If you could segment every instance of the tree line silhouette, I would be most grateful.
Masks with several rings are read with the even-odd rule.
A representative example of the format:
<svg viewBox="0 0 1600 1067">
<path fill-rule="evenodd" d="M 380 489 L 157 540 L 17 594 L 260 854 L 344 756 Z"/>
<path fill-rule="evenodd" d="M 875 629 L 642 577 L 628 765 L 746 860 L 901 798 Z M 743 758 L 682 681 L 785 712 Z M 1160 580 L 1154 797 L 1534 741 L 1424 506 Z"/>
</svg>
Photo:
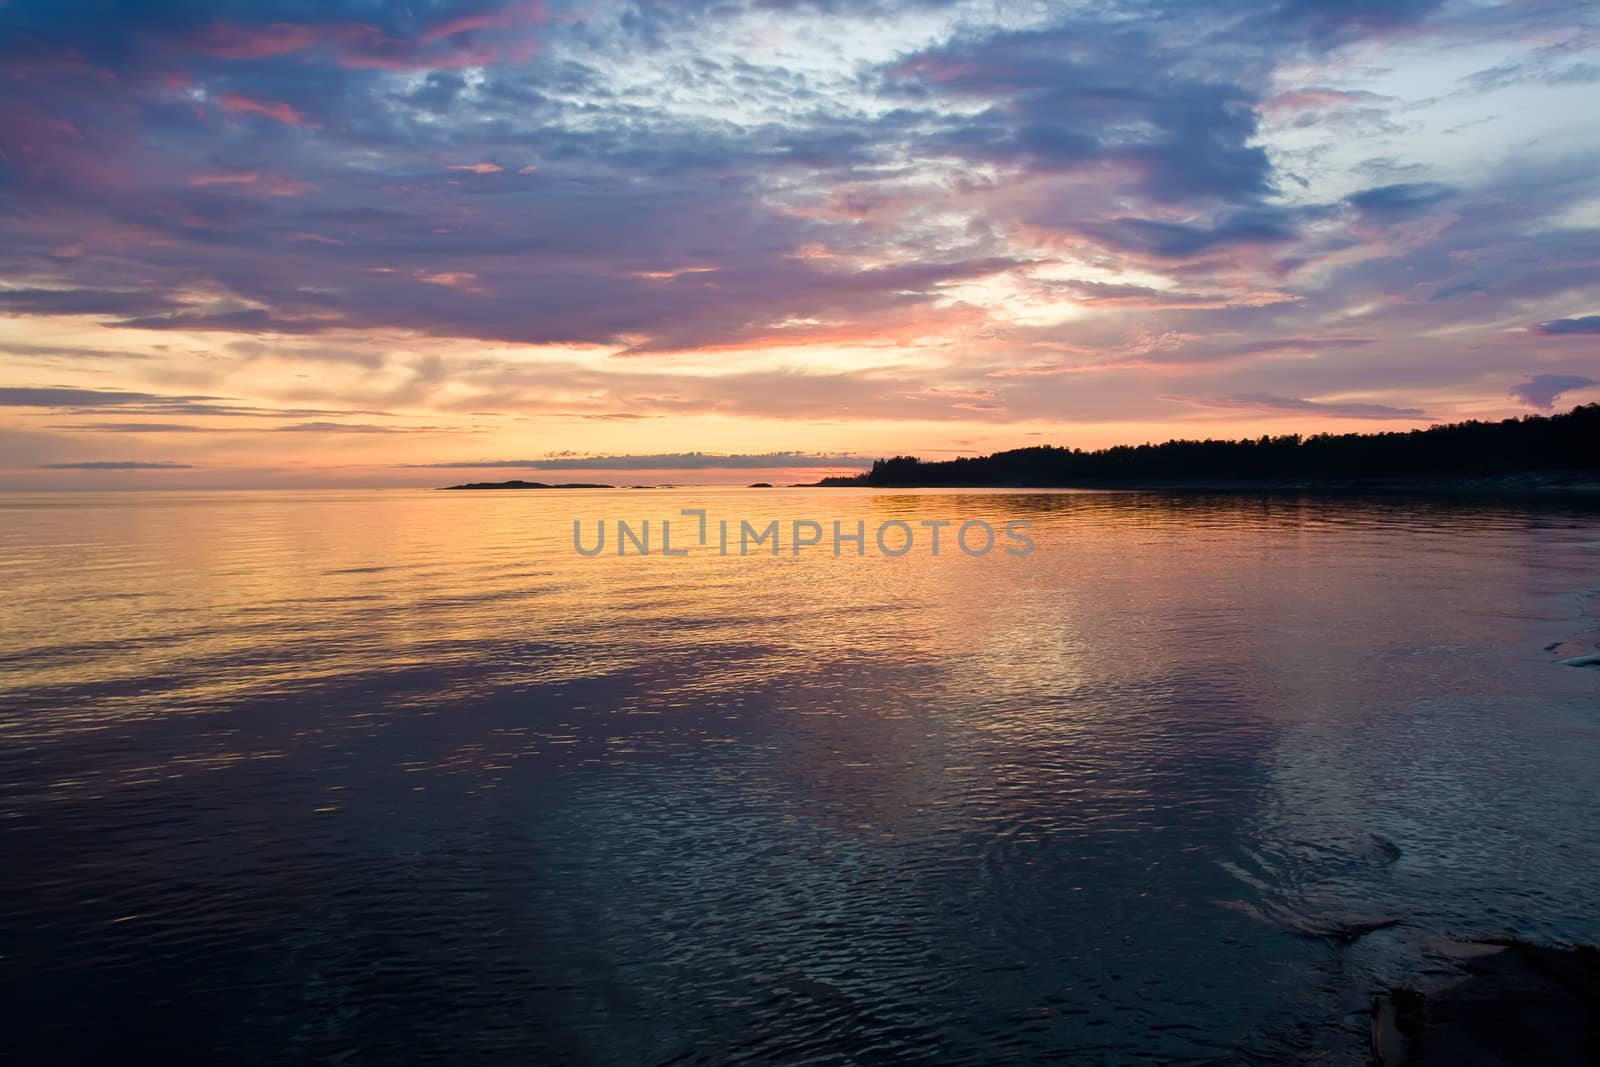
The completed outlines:
<svg viewBox="0 0 1600 1067">
<path fill-rule="evenodd" d="M 1600 475 L 1600 404 L 1587 404 L 1553 416 L 1532 415 L 1495 422 L 1469 421 L 1404 432 L 1263 436 L 1254 440 L 1173 440 L 1161 444 L 1125 445 L 1090 451 L 1054 446 L 1027 447 L 980 457 L 927 462 L 906 455 L 876 461 L 870 471 L 857 476 L 827 478 L 818 484 L 900 487 L 1055 487 L 1158 483 L 1167 484 L 1413 482 L 1490 480 L 1522 475 L 1559 475 L 1567 478 Z"/>
</svg>

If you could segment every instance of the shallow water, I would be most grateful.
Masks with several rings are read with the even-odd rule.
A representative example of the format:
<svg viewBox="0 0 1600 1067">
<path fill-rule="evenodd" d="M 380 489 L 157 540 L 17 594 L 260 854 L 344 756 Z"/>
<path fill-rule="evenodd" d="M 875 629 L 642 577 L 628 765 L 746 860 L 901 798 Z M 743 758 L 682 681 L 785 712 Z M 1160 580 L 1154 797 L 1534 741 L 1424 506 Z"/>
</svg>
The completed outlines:
<svg viewBox="0 0 1600 1067">
<path fill-rule="evenodd" d="M 12 1049 L 35 1063 L 121 1058 L 487 1062 L 1365 1062 L 1366 1001 L 1374 987 L 1409 978 L 1427 945 L 1447 935 L 1600 941 L 1600 671 L 1561 664 L 1600 640 L 1600 512 L 1582 504 L 1333 497 L 679 489 L 510 493 L 339 492 L 0 495 L 0 957 Z M 730 519 L 1032 522 L 1033 555 L 878 555 L 789 555 L 585 558 L 572 551 L 572 520 L 670 518 L 693 506 Z"/>
</svg>

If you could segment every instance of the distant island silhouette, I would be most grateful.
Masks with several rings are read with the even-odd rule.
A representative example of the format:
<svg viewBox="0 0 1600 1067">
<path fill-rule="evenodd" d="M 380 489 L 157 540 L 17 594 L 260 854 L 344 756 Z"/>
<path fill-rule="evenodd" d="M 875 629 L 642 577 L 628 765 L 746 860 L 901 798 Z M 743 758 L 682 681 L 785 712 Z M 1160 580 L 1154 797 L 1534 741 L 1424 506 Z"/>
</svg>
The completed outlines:
<svg viewBox="0 0 1600 1067">
<path fill-rule="evenodd" d="M 1253 440 L 1172 440 L 1162 444 L 1124 445 L 1091 451 L 1054 446 L 1027 447 L 980 457 L 928 462 L 907 455 L 878 460 L 864 474 L 823 478 L 817 485 L 886 487 L 1157 488 L 1259 489 L 1266 488 L 1379 488 L 1600 491 L 1600 404 L 1587 404 L 1553 416 L 1532 415 L 1495 422 L 1469 421 L 1404 432 L 1266 436 Z"/>
<path fill-rule="evenodd" d="M 615 486 L 593 483 L 574 483 L 552 484 L 519 480 L 471 483 L 444 487 L 440 487 L 444 490 L 512 490 L 535 489 L 609 489 Z"/>
</svg>

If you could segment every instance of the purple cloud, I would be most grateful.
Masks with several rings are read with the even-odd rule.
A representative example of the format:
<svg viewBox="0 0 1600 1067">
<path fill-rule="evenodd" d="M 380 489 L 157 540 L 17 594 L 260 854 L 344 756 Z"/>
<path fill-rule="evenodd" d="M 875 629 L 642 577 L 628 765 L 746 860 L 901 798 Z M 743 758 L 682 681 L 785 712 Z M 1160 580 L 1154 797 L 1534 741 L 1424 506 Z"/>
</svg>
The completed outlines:
<svg viewBox="0 0 1600 1067">
<path fill-rule="evenodd" d="M 1529 376 L 1525 381 L 1513 386 L 1508 393 L 1524 405 L 1543 410 L 1550 410 L 1563 393 L 1575 390 L 1600 385 L 1600 381 L 1583 376 L 1541 373 Z"/>
<path fill-rule="evenodd" d="M 1400 139 L 1432 106 L 1350 65 L 1343 45 L 1404 35 L 1424 85 L 1429 51 L 1492 44 L 1497 59 L 1567 71 L 1591 48 L 1548 13 L 1511 5 L 1461 12 L 1430 0 L 1275 0 L 1244 15 L 1234 0 L 1133 0 L 1114 9 L 1052 9 L 1005 23 L 939 0 L 678 0 L 648 5 L 439 1 L 407 6 L 336 1 L 297 9 L 227 0 L 164 5 L 14 0 L 0 9 L 0 138 L 25 147 L 0 161 L 0 311 L 41 332 L 15 349 L 57 361 L 73 391 L 14 375 L 0 385 L 0 406 L 77 412 L 175 427 L 211 415 L 374 433 L 325 420 L 357 412 L 468 412 L 596 422 L 694 417 L 1004 422 L 1167 418 L 1160 394 L 1217 398 L 1316 417 L 1422 418 L 1422 408 L 1296 400 L 1322 396 L 1424 397 L 1442 415 L 1542 358 L 1543 338 L 1594 334 L 1596 316 L 1558 319 L 1507 335 L 1504 322 L 1600 291 L 1586 211 L 1600 184 L 1581 152 L 1513 152 L 1489 141 L 1469 168 L 1453 162 L 1491 132 L 1478 126 L 1429 160 L 1436 138 Z M 847 61 L 793 63 L 745 46 L 730 27 L 792 33 L 797 47 L 859 31 L 863 11 L 874 24 Z M 86 334 L 142 363 L 91 369 L 73 350 Z M 1357 125 L 1293 124 L 1284 118 L 1360 110 Z"/>
<path fill-rule="evenodd" d="M 1237 410 L 1249 410 L 1270 413 L 1310 413 L 1342 418 L 1400 420 L 1412 420 L 1428 418 L 1422 409 L 1409 407 L 1396 407 L 1379 404 L 1344 402 L 1320 402 L 1307 399 L 1260 394 L 1214 397 L 1192 396 L 1170 396 L 1163 398 L 1203 407 Z"/>
<path fill-rule="evenodd" d="M 1348 197 L 1348 202 L 1358 210 L 1365 219 L 1373 221 L 1390 221 L 1420 216 L 1456 194 L 1454 187 L 1435 183 L 1399 183 L 1364 190 Z"/>
<path fill-rule="evenodd" d="M 1600 314 L 1580 317 L 1552 320 L 1538 324 L 1535 328 L 1536 332 L 1549 336 L 1600 334 Z"/>
</svg>

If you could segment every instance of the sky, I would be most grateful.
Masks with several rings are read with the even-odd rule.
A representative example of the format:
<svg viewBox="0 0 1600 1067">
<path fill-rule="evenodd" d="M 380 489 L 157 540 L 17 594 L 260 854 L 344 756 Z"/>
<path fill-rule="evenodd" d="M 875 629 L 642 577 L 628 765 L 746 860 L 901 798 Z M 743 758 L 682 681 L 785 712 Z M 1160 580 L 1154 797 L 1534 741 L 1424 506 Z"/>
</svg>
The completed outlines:
<svg viewBox="0 0 1600 1067">
<path fill-rule="evenodd" d="M 1600 4 L 1466 0 L 1112 0 L 1087 4 L 948 0 L 768 0 L 303 2 L 0 0 L 0 489 L 421 486 L 506 478 L 623 483 L 809 481 L 897 453 L 939 458 L 1044 443 L 1086 448 L 1180 438 L 1387 430 L 1566 409 L 1600 395 Z"/>
</svg>

